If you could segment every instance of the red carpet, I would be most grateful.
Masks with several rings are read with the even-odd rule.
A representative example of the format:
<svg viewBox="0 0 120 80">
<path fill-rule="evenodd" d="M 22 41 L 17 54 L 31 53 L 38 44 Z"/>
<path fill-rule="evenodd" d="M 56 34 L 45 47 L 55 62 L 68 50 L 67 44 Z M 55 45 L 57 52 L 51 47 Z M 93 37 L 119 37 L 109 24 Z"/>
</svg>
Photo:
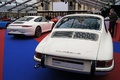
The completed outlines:
<svg viewBox="0 0 120 80">
<path fill-rule="evenodd" d="M 4 29 L 0 29 L 0 80 L 2 80 L 2 76 L 3 68 L 3 62 L 4 50 L 4 36 L 5 30 Z"/>
<path fill-rule="evenodd" d="M 41 38 L 35 38 L 36 41 L 39 42 L 46 36 L 51 32 L 45 32 L 47 33 L 43 33 L 40 37 Z"/>
</svg>

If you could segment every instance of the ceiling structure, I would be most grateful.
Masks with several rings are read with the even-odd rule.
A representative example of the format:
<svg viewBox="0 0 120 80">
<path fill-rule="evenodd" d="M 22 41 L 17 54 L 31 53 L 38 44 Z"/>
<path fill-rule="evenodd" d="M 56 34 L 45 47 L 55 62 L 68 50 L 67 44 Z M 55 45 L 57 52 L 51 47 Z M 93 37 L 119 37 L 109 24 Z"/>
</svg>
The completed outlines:
<svg viewBox="0 0 120 80">
<path fill-rule="evenodd" d="M 21 0 L 19 3 L 18 0 L 0 0 L 0 11 L 4 9 L 6 9 L 6 11 L 11 11 L 15 10 L 19 11 L 23 11 L 23 9 L 27 9 L 28 7 L 28 12 L 31 8 L 31 10 L 38 10 L 36 9 L 32 9 L 34 7 L 31 5 L 36 5 L 38 3 L 44 2 L 49 3 L 50 1 L 54 1 L 52 0 L 38 0 L 40 1 L 36 0 Z M 70 1 L 74 1 L 80 3 L 78 4 L 83 4 L 88 5 L 94 7 L 98 9 L 100 9 L 104 7 L 110 7 L 108 6 L 117 3 L 115 2 L 120 2 L 120 0 L 60 0 L 63 1 L 67 2 Z M 5 8 L 3 7 L 7 7 L 5 6 L 9 5 L 12 7 Z M 31 1 L 35 1 L 30 4 L 27 3 L 30 3 Z M 14 3 L 13 5 L 11 4 Z"/>
<path fill-rule="evenodd" d="M 22 8 L 17 11 L 22 11 L 24 9 L 29 8 L 27 7 L 32 7 L 33 8 L 35 4 L 37 4 L 41 2 L 42 1 L 38 1 L 32 4 L 28 5 L 27 5 L 23 8 Z"/>
<path fill-rule="evenodd" d="M 30 0 L 26 0 L 28 1 L 24 1 L 24 2 L 17 5 L 7 10 L 10 11 L 13 9 L 23 5 L 23 4 L 27 4 L 25 3 L 32 1 Z"/>
<path fill-rule="evenodd" d="M 29 9 L 31 8 L 29 7 L 34 8 L 30 5 L 35 5 L 36 3 L 36 1 L 34 0 L 22 0 L 18 2 L 18 0 L 6 0 L 6 2 L 2 0 L 2 2 L 0 4 L 0 12 L 7 12 L 12 11 L 10 12 L 14 11 L 13 12 L 21 11 L 25 12 L 25 10 L 22 10 L 28 8 Z M 39 0 L 39 2 L 40 2 L 40 1 Z M 38 2 L 37 1 L 37 3 L 38 3 Z M 35 3 L 35 4 L 34 4 L 34 3 Z"/>
<path fill-rule="evenodd" d="M 7 2 L 6 1 L 3 5 L 1 1 L 1 3 L 0 8 L 6 6 L 7 4 L 11 4 L 13 2 L 17 0 L 12 0 Z"/>
</svg>

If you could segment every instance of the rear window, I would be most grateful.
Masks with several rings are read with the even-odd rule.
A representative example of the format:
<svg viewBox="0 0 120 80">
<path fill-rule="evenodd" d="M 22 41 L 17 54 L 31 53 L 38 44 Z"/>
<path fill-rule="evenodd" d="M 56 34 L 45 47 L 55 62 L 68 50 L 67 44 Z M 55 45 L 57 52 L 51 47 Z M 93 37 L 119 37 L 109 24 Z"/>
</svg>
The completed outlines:
<svg viewBox="0 0 120 80">
<path fill-rule="evenodd" d="M 29 21 L 34 18 L 32 17 L 23 17 L 17 20 L 18 21 Z"/>
<path fill-rule="evenodd" d="M 101 19 L 97 17 L 87 16 L 68 16 L 70 17 L 66 17 L 60 20 L 61 21 L 57 24 L 56 28 L 72 28 L 81 29 L 85 29 L 98 30 L 100 29 Z"/>
</svg>

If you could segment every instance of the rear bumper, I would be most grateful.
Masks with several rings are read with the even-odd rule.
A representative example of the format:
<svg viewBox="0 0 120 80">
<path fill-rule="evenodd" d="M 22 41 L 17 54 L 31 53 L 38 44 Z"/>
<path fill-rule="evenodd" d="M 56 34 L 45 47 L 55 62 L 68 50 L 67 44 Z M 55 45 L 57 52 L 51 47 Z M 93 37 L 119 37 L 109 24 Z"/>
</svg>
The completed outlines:
<svg viewBox="0 0 120 80">
<path fill-rule="evenodd" d="M 20 29 L 15 28 L 17 29 L 11 28 L 7 28 L 8 35 L 22 35 L 29 36 L 33 36 L 35 32 L 33 28 L 26 28 L 28 29 L 24 28 L 18 28 Z"/>
<path fill-rule="evenodd" d="M 28 36 L 32 36 L 35 35 L 31 32 L 26 33 L 28 32 L 8 32 L 8 35 L 23 35 Z"/>
<path fill-rule="evenodd" d="M 46 58 L 45 60 L 45 66 L 50 67 L 56 69 L 67 71 L 78 73 L 87 74 L 91 74 L 92 73 L 96 75 L 103 75 L 107 74 L 111 71 L 113 70 L 114 66 L 114 60 L 112 66 L 105 68 L 101 68 L 93 67 L 93 70 L 92 67 L 90 72 L 77 70 L 71 69 L 69 68 L 56 66 L 52 65 L 46 64 Z M 38 62 L 39 63 L 41 63 L 41 59 L 39 59 L 34 56 L 34 60 Z M 94 70 L 94 68 L 95 68 L 95 69 Z"/>
</svg>

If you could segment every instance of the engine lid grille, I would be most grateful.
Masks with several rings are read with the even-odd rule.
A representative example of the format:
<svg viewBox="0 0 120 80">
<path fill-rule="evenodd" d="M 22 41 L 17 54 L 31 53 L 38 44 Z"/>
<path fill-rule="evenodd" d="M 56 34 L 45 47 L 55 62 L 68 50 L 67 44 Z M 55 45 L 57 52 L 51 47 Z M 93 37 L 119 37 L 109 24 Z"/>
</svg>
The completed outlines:
<svg viewBox="0 0 120 80">
<path fill-rule="evenodd" d="M 97 41 L 99 36 L 98 35 L 98 34 L 87 32 L 80 32 L 66 31 L 57 31 L 53 33 L 51 37 L 54 38 L 68 38 L 79 39 L 83 39 L 88 40 Z"/>
<path fill-rule="evenodd" d="M 23 24 L 25 22 L 15 22 L 12 24 Z"/>
<path fill-rule="evenodd" d="M 91 33 L 85 32 L 75 32 L 74 36 L 72 37 L 75 39 L 83 39 L 96 41 L 98 40 L 98 34 Z"/>
<path fill-rule="evenodd" d="M 61 38 L 72 38 L 73 32 L 69 31 L 57 31 L 53 33 L 52 38 L 54 37 Z"/>
</svg>

